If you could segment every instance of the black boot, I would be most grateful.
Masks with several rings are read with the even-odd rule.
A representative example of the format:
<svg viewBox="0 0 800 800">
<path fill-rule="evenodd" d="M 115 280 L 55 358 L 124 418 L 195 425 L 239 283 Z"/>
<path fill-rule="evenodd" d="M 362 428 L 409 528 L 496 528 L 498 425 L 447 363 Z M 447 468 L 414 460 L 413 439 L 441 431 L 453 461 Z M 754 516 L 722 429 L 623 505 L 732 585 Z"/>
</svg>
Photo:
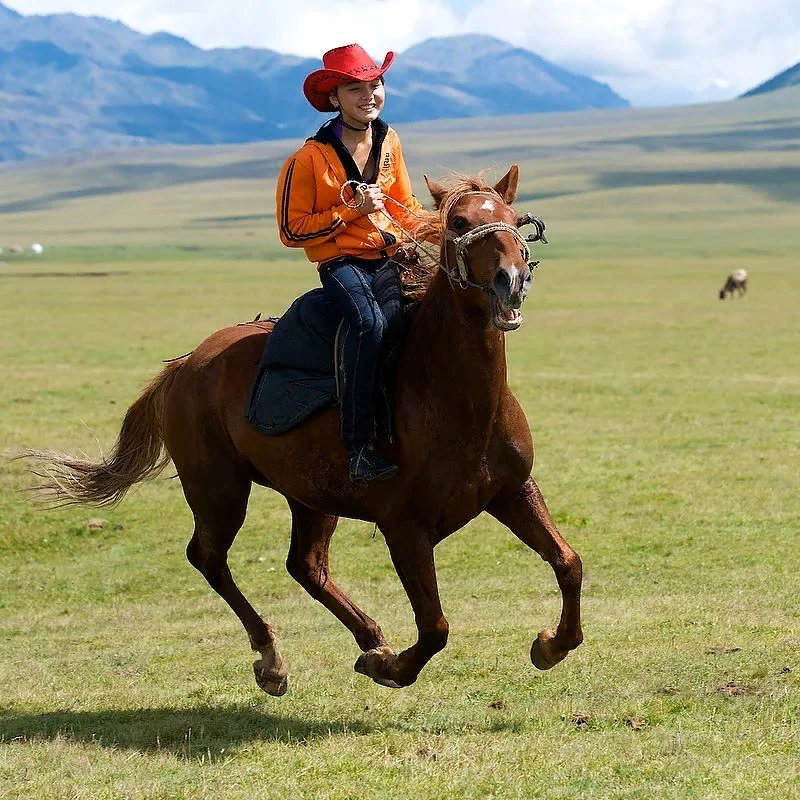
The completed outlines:
<svg viewBox="0 0 800 800">
<path fill-rule="evenodd" d="M 377 450 L 374 442 L 370 442 L 362 447 L 359 451 L 351 455 L 349 459 L 349 470 L 351 479 L 356 482 L 375 481 L 388 479 L 394 476 L 398 470 L 398 466 L 387 459 Z"/>
</svg>

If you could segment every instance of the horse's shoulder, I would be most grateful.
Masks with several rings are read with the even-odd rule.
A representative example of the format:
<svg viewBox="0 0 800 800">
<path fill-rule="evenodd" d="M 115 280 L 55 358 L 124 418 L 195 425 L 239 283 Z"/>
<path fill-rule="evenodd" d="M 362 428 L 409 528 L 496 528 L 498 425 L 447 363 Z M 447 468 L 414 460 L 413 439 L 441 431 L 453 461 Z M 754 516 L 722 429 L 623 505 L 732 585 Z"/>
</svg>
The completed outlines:
<svg viewBox="0 0 800 800">
<path fill-rule="evenodd" d="M 529 474 L 533 464 L 533 441 L 526 416 L 520 404 L 510 390 L 505 390 L 496 421 L 489 454 L 490 459 L 494 464 L 516 476 L 520 475 L 525 476 Z"/>
<path fill-rule="evenodd" d="M 521 432 L 530 435 L 527 418 L 521 405 L 511 390 L 506 387 L 502 397 L 498 418 L 498 422 L 501 429 L 509 435 L 515 435 Z"/>
</svg>

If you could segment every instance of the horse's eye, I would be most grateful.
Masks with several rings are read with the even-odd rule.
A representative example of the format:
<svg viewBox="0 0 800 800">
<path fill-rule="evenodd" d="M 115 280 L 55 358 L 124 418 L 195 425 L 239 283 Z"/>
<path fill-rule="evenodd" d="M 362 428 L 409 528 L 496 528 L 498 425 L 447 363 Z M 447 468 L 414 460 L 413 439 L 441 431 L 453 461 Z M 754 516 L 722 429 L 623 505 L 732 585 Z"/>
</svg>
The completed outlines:
<svg viewBox="0 0 800 800">
<path fill-rule="evenodd" d="M 460 216 L 455 216 L 452 221 L 452 227 L 456 230 L 463 230 L 467 227 L 468 223 L 465 218 Z"/>
</svg>

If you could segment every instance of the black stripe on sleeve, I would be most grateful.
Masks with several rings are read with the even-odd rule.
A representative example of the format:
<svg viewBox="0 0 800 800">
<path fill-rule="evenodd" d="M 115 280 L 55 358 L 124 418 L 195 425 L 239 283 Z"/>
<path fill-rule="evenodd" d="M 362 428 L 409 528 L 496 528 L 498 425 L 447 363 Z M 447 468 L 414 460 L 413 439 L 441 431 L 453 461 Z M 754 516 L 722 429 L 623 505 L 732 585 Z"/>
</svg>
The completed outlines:
<svg viewBox="0 0 800 800">
<path fill-rule="evenodd" d="M 296 242 L 300 242 L 326 235 L 334 231 L 343 224 L 342 220 L 338 219 L 329 226 L 318 231 L 301 234 L 295 234 L 289 229 L 288 218 L 289 197 L 291 190 L 291 186 L 296 160 L 293 159 L 287 171 L 282 197 L 281 214 L 281 231 L 287 240 Z"/>
</svg>

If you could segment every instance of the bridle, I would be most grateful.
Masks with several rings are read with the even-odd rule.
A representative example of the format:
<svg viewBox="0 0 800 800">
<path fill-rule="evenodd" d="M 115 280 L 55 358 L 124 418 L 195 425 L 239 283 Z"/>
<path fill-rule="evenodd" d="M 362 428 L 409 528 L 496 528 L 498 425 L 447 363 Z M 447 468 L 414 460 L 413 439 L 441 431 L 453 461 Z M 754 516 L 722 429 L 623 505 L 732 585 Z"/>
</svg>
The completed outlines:
<svg viewBox="0 0 800 800">
<path fill-rule="evenodd" d="M 476 227 L 459 236 L 448 228 L 449 216 L 456 204 L 462 197 L 472 194 L 486 194 L 494 197 L 505 203 L 496 191 L 490 189 L 461 191 L 449 198 L 446 207 L 442 209 L 442 228 L 444 232 L 441 258 L 434 258 L 428 248 L 402 227 L 384 209 L 382 213 L 424 252 L 431 256 L 439 268 L 443 270 L 452 283 L 462 288 L 477 288 L 491 295 L 494 290 L 490 287 L 470 280 L 465 251 L 476 241 L 495 232 L 503 232 L 510 233 L 520 245 L 523 257 L 532 273 L 540 262 L 536 261 L 529 261 L 530 251 L 528 244 L 538 241 L 547 244 L 544 222 L 538 217 L 528 212 L 519 218 L 517 227 L 501 222 L 490 222 Z M 358 208 L 364 200 L 366 184 L 353 180 L 347 180 L 341 187 L 340 196 L 343 203 L 351 208 Z M 447 242 L 452 243 L 455 249 L 456 268 L 450 267 L 447 246 Z M 531 223 L 536 229 L 535 233 L 525 237 L 519 233 L 518 228 Z M 392 202 L 401 207 L 414 216 L 414 212 L 398 201 L 384 194 L 384 199 Z M 344 194 L 345 188 L 352 186 L 353 198 L 348 201 Z"/>
<path fill-rule="evenodd" d="M 545 224 L 541 219 L 529 213 L 521 217 L 517 227 L 501 222 L 492 222 L 477 226 L 460 235 L 449 229 L 449 216 L 456 204 L 462 197 L 473 194 L 485 194 L 498 197 L 497 191 L 489 190 L 468 190 L 455 195 L 448 203 L 448 207 L 443 212 L 444 242 L 443 247 L 442 268 L 451 280 L 462 288 L 473 287 L 490 294 L 494 291 L 490 286 L 473 282 L 469 277 L 469 268 L 466 256 L 466 250 L 477 241 L 496 232 L 505 232 L 511 234 L 520 246 L 523 257 L 532 273 L 536 268 L 540 261 L 530 261 L 530 252 L 529 243 L 540 241 L 546 244 L 547 240 L 544 234 Z M 517 228 L 532 223 L 536 229 L 536 233 L 523 237 Z M 455 268 L 450 265 L 448 251 L 446 245 L 447 241 L 453 245 L 455 252 Z"/>
</svg>

